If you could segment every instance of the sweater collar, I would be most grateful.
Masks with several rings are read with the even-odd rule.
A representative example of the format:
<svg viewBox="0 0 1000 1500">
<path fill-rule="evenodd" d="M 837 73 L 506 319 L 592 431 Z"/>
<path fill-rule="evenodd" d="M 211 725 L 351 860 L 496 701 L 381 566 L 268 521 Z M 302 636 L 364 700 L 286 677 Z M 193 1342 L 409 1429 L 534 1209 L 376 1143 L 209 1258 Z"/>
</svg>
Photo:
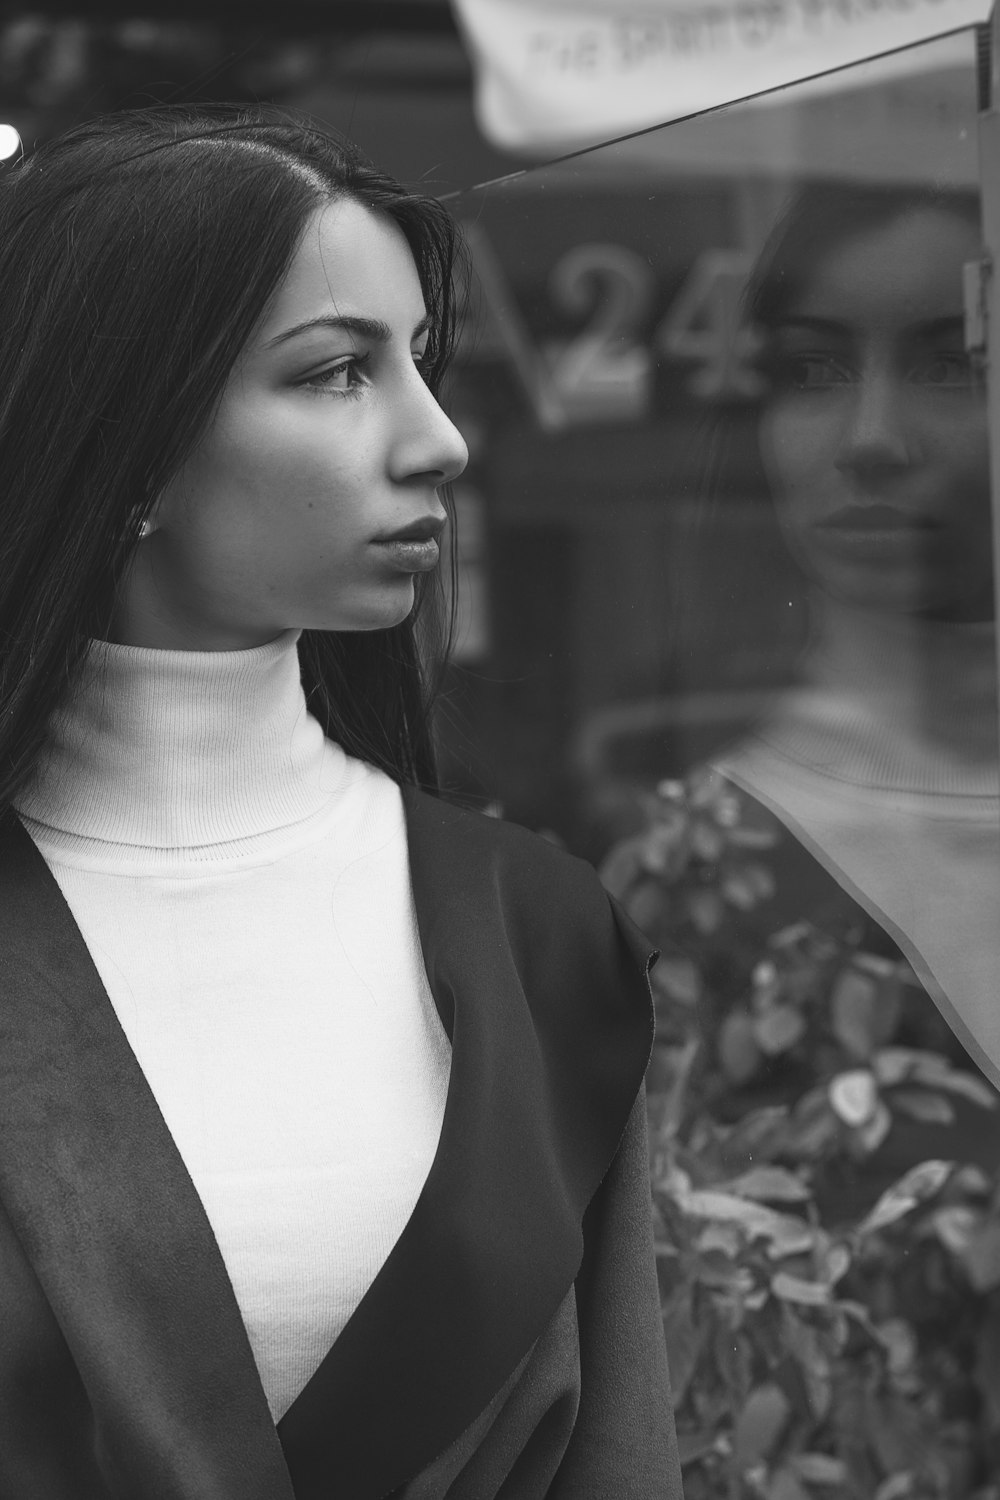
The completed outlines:
<svg viewBox="0 0 1000 1500">
<path fill-rule="evenodd" d="M 214 652 L 163 650 L 92 641 L 73 696 L 53 717 L 48 745 L 32 785 L 18 801 L 18 810 L 46 830 L 74 839 L 159 849 L 197 848 L 243 840 L 298 824 L 325 809 L 344 774 L 347 759 L 326 741 L 320 724 L 307 712 L 296 646 L 301 632 L 291 629 L 263 646 L 245 650 Z"/>
</svg>

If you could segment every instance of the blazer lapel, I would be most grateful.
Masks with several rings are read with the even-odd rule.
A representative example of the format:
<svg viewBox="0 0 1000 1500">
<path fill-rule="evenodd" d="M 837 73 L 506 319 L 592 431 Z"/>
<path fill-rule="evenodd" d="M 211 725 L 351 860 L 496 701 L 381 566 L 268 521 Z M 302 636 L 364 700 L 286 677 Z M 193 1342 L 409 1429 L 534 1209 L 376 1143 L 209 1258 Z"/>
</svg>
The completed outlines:
<svg viewBox="0 0 1000 1500">
<path fill-rule="evenodd" d="M 12 816 L 0 824 L 0 1196 L 63 1330 L 91 1402 L 110 1470 L 109 1494 L 155 1493 L 174 1500 L 209 1494 L 257 1500 L 379 1500 L 417 1473 L 462 1432 L 506 1381 L 556 1312 L 580 1267 L 583 1214 L 616 1150 L 649 1057 L 652 1039 L 647 943 L 605 897 L 589 868 L 514 829 L 404 789 L 415 906 L 428 979 L 453 1046 L 449 1091 L 439 1148 L 412 1217 L 369 1291 L 275 1432 L 232 1289 L 200 1200 L 123 1033 L 72 914 L 32 839 Z"/>
<path fill-rule="evenodd" d="M 652 1018 L 648 981 L 649 946 L 611 906 L 590 870 L 522 832 L 404 789 L 414 898 L 428 978 L 453 1048 L 449 1093 L 438 1151 L 410 1221 L 354 1315 L 278 1427 L 298 1500 L 379 1500 L 418 1472 L 468 1426 L 504 1382 L 552 1318 L 582 1261 L 582 1214 L 614 1155 L 651 1052 Z"/>
<path fill-rule="evenodd" d="M 66 1338 L 91 1402 L 112 1495 L 154 1494 L 174 1500 L 210 1494 L 249 1500 L 294 1500 L 289 1477 L 225 1267 L 201 1203 L 121 1028 L 69 908 L 39 852 L 21 824 L 9 814 L 0 824 L 0 1197 Z"/>
</svg>

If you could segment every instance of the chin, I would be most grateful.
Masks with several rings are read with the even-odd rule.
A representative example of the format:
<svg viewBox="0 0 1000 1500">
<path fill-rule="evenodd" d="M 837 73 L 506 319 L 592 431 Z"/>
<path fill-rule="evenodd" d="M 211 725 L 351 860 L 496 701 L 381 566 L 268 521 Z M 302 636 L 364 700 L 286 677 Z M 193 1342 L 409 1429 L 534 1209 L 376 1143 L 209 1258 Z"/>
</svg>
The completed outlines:
<svg viewBox="0 0 1000 1500">
<path fill-rule="evenodd" d="M 414 610 L 415 596 L 411 585 L 407 597 L 387 601 L 383 600 L 373 607 L 338 612 L 321 621 L 302 628 L 341 633 L 360 633 L 390 629 L 403 623 Z"/>
</svg>

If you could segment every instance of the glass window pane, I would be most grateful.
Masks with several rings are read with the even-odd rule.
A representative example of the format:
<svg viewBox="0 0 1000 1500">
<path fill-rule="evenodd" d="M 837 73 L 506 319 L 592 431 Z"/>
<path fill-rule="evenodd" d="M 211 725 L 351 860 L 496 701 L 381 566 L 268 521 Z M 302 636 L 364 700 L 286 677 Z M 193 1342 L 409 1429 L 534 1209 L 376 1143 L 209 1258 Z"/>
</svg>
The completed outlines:
<svg viewBox="0 0 1000 1500">
<path fill-rule="evenodd" d="M 994 1477 L 996 1314 L 989 1294 L 1000 1282 L 1000 1229 L 993 1206 L 1000 1163 L 1000 834 L 989 420 L 984 361 L 967 347 L 967 311 L 981 253 L 975 38 L 969 33 L 498 181 L 457 200 L 475 265 L 473 300 L 452 400 L 474 448 L 460 503 L 474 512 L 474 631 L 455 688 L 478 750 L 451 743 L 451 779 L 602 865 L 607 882 L 664 953 L 654 979 L 660 1033 L 649 1075 L 666 1312 L 690 1496 L 720 1494 L 752 1393 L 781 1413 L 756 1456 L 761 1483 L 813 1477 L 869 1494 L 973 1494 Z"/>
</svg>

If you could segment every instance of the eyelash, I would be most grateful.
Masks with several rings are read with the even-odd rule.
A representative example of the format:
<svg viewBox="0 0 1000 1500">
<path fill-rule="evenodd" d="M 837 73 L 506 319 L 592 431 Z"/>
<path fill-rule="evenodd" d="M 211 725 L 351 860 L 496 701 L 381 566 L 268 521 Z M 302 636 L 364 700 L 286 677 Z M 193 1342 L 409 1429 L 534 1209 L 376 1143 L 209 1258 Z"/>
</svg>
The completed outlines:
<svg viewBox="0 0 1000 1500">
<path fill-rule="evenodd" d="M 332 396 L 340 398 L 356 398 L 367 383 L 364 377 L 364 368 L 369 361 L 370 356 L 366 354 L 341 358 L 322 370 L 317 372 L 301 382 L 301 387 L 311 393 Z M 351 384 L 345 389 L 334 389 L 329 382 L 345 372 L 351 376 Z"/>
<path fill-rule="evenodd" d="M 370 354 L 345 356 L 300 383 L 300 387 L 313 393 L 345 398 L 356 398 L 368 383 L 364 371 L 370 360 Z M 346 372 L 352 376 L 351 384 L 345 389 L 333 389 L 329 381 Z M 426 379 L 428 375 L 427 351 L 413 355 L 414 363 Z"/>
</svg>

